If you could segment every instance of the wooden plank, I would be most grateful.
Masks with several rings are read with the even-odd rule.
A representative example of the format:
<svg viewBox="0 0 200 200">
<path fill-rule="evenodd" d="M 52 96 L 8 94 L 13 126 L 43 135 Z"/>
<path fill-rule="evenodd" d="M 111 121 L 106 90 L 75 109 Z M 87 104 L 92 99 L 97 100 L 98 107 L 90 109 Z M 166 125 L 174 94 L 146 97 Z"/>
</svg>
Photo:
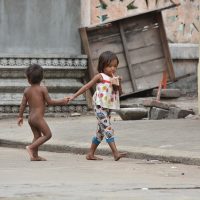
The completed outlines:
<svg viewBox="0 0 200 200">
<path fill-rule="evenodd" d="M 164 54 L 166 61 L 166 65 L 168 66 L 166 66 L 169 76 L 169 77 L 171 81 L 175 81 L 175 76 L 173 68 L 173 64 L 172 62 L 170 53 L 168 43 L 166 34 L 163 21 L 162 14 L 163 13 L 160 12 L 156 13 L 158 22 L 159 24 L 160 38 L 162 42 L 162 45 Z"/>
<path fill-rule="evenodd" d="M 92 60 L 93 64 L 93 69 L 95 74 L 99 72 L 97 71 L 98 63 L 98 59 L 94 59 L 96 60 Z"/>
<path fill-rule="evenodd" d="M 158 74 L 154 74 L 150 76 L 144 77 L 142 77 L 138 79 L 136 79 L 136 83 L 138 87 L 139 92 L 141 90 L 150 89 L 156 87 L 158 87 L 159 84 L 162 79 L 162 77 L 163 73 L 156 73 Z"/>
<path fill-rule="evenodd" d="M 131 81 L 127 81 L 122 83 L 122 88 L 123 94 L 128 94 L 133 93 L 132 86 L 132 85 Z"/>
<path fill-rule="evenodd" d="M 162 49 L 162 46 L 160 45 L 150 45 L 152 46 L 148 46 L 143 48 L 137 49 L 130 51 L 129 52 L 131 60 L 131 63 L 132 65 L 141 63 L 157 59 L 162 58 L 164 57 Z"/>
<path fill-rule="evenodd" d="M 165 59 L 163 58 L 155 60 L 146 62 L 141 64 L 141 63 L 134 65 L 132 65 L 132 70 L 134 70 L 134 72 L 136 80 L 142 77 L 152 76 L 153 74 L 162 73 L 165 65 Z M 121 77 L 122 75 L 122 82 L 130 81 L 129 75 L 129 71 L 128 71 L 127 67 L 120 67 L 122 68 L 118 68 L 118 73 Z"/>
<path fill-rule="evenodd" d="M 124 49 L 125 57 L 126 57 L 127 65 L 129 70 L 129 74 L 131 75 L 130 77 L 132 85 L 133 91 L 136 91 L 137 90 L 137 86 L 135 82 L 135 77 L 133 71 L 131 69 L 131 61 L 129 55 L 128 49 L 127 48 L 127 44 L 123 29 L 123 26 L 121 22 L 119 22 L 120 33 L 121 35 L 123 45 Z"/>
<path fill-rule="evenodd" d="M 149 14 L 147 17 L 147 15 L 143 15 L 132 18 L 127 18 L 123 20 L 124 32 L 133 31 L 137 31 L 135 32 L 141 31 L 144 27 L 148 26 L 152 26 L 155 22 L 155 19 L 153 14 Z"/>
<path fill-rule="evenodd" d="M 79 29 L 81 40 L 82 40 L 83 48 L 85 52 L 88 56 L 88 63 L 89 79 L 91 80 L 94 76 L 93 64 L 92 62 L 90 48 L 88 41 L 87 32 L 86 33 L 86 28 L 81 28 Z M 94 92 L 93 88 L 90 88 L 92 89 L 86 91 L 85 96 L 87 103 L 88 106 L 91 110 L 92 106 L 92 93 L 90 92 Z"/>
<path fill-rule="evenodd" d="M 110 50 L 111 51 L 117 54 L 118 53 L 123 52 L 123 48 L 122 43 L 120 36 L 116 36 L 118 37 L 113 37 L 108 39 L 108 38 L 103 40 L 103 39 L 100 41 L 98 41 L 91 43 L 90 44 L 91 53 L 92 59 L 98 59 L 99 56 L 102 52 Z"/>
<path fill-rule="evenodd" d="M 143 77 L 151 76 L 152 75 L 158 73 L 162 73 L 164 68 L 166 65 L 165 59 L 163 58 L 159 58 L 161 59 L 158 59 L 142 63 L 136 64 L 137 65 L 132 65 L 132 69 L 133 68 L 136 79 Z"/>
<path fill-rule="evenodd" d="M 128 50 L 132 50 L 145 47 L 147 46 L 156 45 L 160 45 L 161 43 L 158 27 L 157 29 L 154 29 L 156 28 L 145 31 L 139 32 L 131 32 L 125 33 L 127 40 L 127 46 Z"/>
<path fill-rule="evenodd" d="M 127 81 L 131 81 L 130 76 L 129 70 L 128 70 L 127 66 L 119 68 L 118 67 L 117 74 L 122 77 L 122 83 Z"/>
<path fill-rule="evenodd" d="M 88 37 L 88 38 L 90 42 L 94 42 L 100 40 L 102 40 L 102 38 L 108 38 L 112 37 L 116 35 L 116 36 L 120 36 L 119 28 L 116 22 L 112 22 L 114 23 L 111 23 L 109 27 L 99 27 L 95 30 L 93 30 L 87 29 Z"/>
<path fill-rule="evenodd" d="M 79 30 L 83 46 L 84 51 L 88 56 L 88 60 L 89 78 L 92 79 L 94 75 L 93 65 L 91 57 L 90 45 L 89 44 L 87 35 L 86 28 L 80 28 Z"/>
<path fill-rule="evenodd" d="M 119 60 L 118 70 L 119 69 L 122 67 L 126 67 L 127 69 L 127 63 L 126 58 L 124 52 L 124 51 L 116 54 Z M 130 77 L 130 73 L 129 76 Z M 130 78 L 128 79 L 130 80 Z"/>
</svg>

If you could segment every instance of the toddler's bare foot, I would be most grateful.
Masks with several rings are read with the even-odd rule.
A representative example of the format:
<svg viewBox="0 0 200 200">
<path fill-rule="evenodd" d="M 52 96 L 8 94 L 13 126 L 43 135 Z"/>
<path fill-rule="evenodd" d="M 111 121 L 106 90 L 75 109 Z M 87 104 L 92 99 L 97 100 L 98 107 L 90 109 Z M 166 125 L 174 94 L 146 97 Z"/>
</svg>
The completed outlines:
<svg viewBox="0 0 200 200">
<path fill-rule="evenodd" d="M 30 159 L 32 160 L 30 161 L 46 161 L 46 159 L 42 157 L 38 156 Z"/>
<path fill-rule="evenodd" d="M 31 147 L 27 146 L 26 145 L 26 149 L 30 157 L 30 160 L 32 160 L 36 158 L 34 155 L 34 151 L 29 148 Z"/>
<path fill-rule="evenodd" d="M 114 160 L 117 161 L 121 158 L 124 157 L 128 156 L 127 155 L 127 153 L 125 152 L 121 153 L 116 154 L 118 155 L 114 155 Z"/>
<path fill-rule="evenodd" d="M 86 157 L 87 160 L 103 160 L 103 159 L 93 155 L 87 154 Z"/>
<path fill-rule="evenodd" d="M 46 161 L 48 160 L 40 156 L 37 157 L 41 160 L 39 161 Z"/>
</svg>

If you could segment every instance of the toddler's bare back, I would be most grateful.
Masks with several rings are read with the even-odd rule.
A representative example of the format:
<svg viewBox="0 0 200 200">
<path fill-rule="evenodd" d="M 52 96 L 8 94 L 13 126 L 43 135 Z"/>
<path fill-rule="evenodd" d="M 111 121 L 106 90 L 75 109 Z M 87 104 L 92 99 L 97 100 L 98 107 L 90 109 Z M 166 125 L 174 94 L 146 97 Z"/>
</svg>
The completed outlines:
<svg viewBox="0 0 200 200">
<path fill-rule="evenodd" d="M 29 87 L 28 87 L 25 92 L 25 96 L 26 96 L 28 102 L 30 113 L 30 115 L 34 115 L 37 114 L 39 118 L 44 116 L 45 108 L 46 101 L 45 98 L 48 94 L 45 89 L 45 87 L 38 85 L 33 85 Z"/>
</svg>

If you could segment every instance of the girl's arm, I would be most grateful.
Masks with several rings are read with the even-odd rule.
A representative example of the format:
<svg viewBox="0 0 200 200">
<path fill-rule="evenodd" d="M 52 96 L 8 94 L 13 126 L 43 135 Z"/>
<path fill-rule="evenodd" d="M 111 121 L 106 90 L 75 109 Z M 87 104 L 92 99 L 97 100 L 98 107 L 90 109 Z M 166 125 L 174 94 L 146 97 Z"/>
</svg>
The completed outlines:
<svg viewBox="0 0 200 200">
<path fill-rule="evenodd" d="M 49 97 L 48 89 L 47 88 L 43 86 L 43 91 L 45 100 L 48 105 L 66 105 L 67 104 L 69 100 L 67 98 L 59 99 L 51 99 L 50 95 Z"/>
<path fill-rule="evenodd" d="M 26 91 L 26 89 L 25 89 L 22 100 L 19 110 L 19 112 L 17 124 L 20 126 L 23 124 L 23 114 L 27 104 Z"/>
<path fill-rule="evenodd" d="M 86 84 L 81 88 L 74 94 L 72 95 L 74 96 L 68 97 L 69 101 L 71 101 L 80 95 L 85 92 L 93 86 L 98 82 L 102 81 L 102 77 L 101 74 L 96 74 L 98 75 L 95 75 L 93 79 Z"/>
</svg>

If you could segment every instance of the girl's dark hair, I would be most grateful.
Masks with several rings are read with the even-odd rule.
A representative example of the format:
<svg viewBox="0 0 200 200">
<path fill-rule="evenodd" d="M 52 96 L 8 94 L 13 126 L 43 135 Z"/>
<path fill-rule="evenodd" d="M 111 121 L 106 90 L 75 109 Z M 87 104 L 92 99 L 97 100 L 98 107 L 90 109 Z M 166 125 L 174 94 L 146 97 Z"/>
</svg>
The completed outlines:
<svg viewBox="0 0 200 200">
<path fill-rule="evenodd" d="M 40 65 L 36 64 L 31 64 L 26 70 L 25 72 L 26 76 L 30 83 L 35 84 L 40 83 L 42 81 L 43 77 L 43 69 Z"/>
<path fill-rule="evenodd" d="M 99 57 L 98 65 L 97 69 L 99 73 L 102 73 L 105 66 L 108 66 L 111 62 L 111 61 L 115 59 L 117 60 L 117 64 L 119 64 L 119 62 L 118 58 L 115 53 L 114 53 L 110 51 L 105 51 L 107 52 L 103 52 Z"/>
</svg>

